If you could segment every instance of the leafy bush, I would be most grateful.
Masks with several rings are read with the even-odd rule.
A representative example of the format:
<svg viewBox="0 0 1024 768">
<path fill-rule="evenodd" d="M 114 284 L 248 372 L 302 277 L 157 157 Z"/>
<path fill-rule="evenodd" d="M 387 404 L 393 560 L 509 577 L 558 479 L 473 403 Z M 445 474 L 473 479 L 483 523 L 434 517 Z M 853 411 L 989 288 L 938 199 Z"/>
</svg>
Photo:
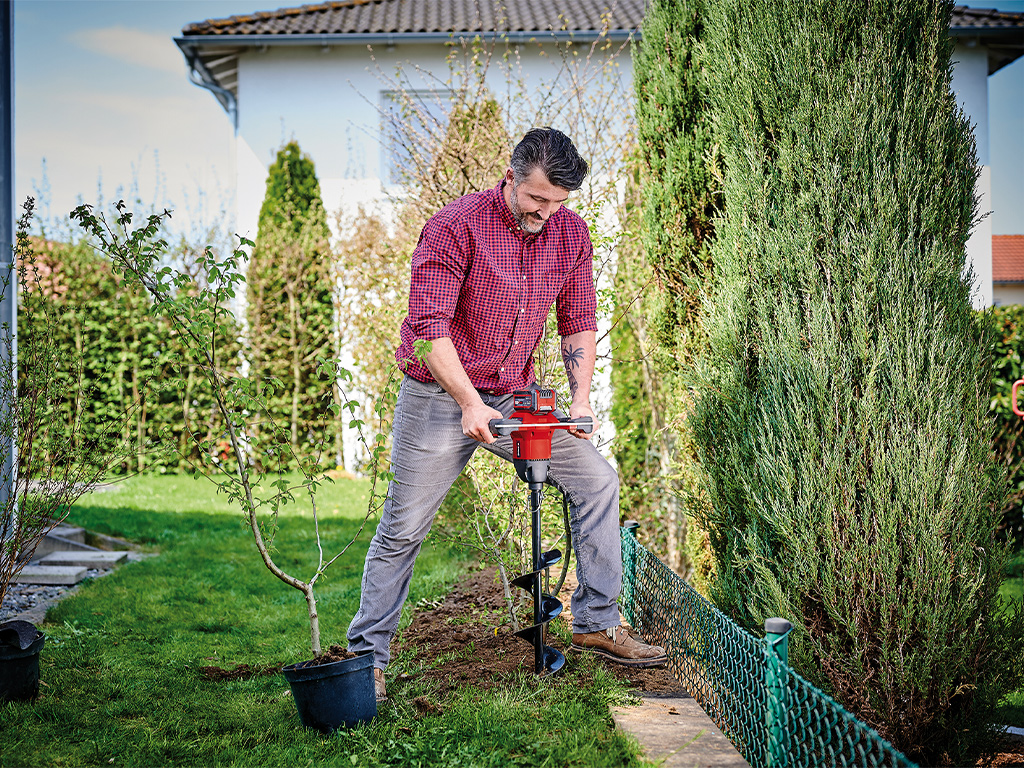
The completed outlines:
<svg viewBox="0 0 1024 768">
<path fill-rule="evenodd" d="M 219 440 L 224 432 L 210 389 L 197 377 L 193 366 L 185 371 L 185 387 L 178 392 L 161 385 L 170 379 L 183 358 L 179 335 L 168 323 L 150 314 L 150 300 L 115 274 L 108 263 L 85 240 L 71 244 L 35 239 L 19 253 L 23 275 L 19 305 L 19 344 L 28 350 L 48 343 L 62 364 L 53 372 L 61 387 L 46 421 L 47 435 L 67 446 L 80 446 L 108 439 L 112 424 L 130 451 L 120 453 L 116 466 L 104 466 L 104 470 L 123 473 L 147 470 L 179 471 L 200 460 L 199 442 Z M 240 364 L 237 326 L 230 324 L 225 329 L 221 350 L 225 366 Z M 23 386 L 31 372 L 24 363 L 18 367 Z M 56 466 L 70 459 L 66 456 L 50 455 L 49 460 Z"/>
<path fill-rule="evenodd" d="M 1022 353 L 1024 349 L 1024 305 L 1011 305 L 989 309 L 994 327 L 994 342 L 990 410 L 995 415 L 996 427 L 993 445 L 997 458 L 1006 465 L 1009 476 L 1009 492 L 1002 506 L 1001 528 L 1005 536 L 1012 537 L 1014 546 L 1019 549 L 1024 543 L 1024 516 L 1022 512 L 1024 500 L 1024 422 L 1013 412 L 1010 400 L 1013 383 L 1023 376 Z M 1024 393 L 1019 393 L 1018 407 L 1024 407 Z"/>
<path fill-rule="evenodd" d="M 718 605 L 753 628 L 771 616 L 787 616 L 796 626 L 791 655 L 797 666 L 904 751 L 930 765 L 945 759 L 961 765 L 983 747 L 995 705 L 1024 673 L 1022 614 L 1001 615 L 997 596 L 1007 549 L 994 536 L 1006 484 L 990 449 L 988 327 L 969 305 L 970 279 L 964 277 L 965 244 L 974 220 L 977 159 L 970 127 L 950 90 L 950 3 L 902 0 L 889 3 L 722 0 L 708 16 L 708 71 L 725 166 L 726 214 L 716 225 L 714 302 L 704 304 L 710 343 L 697 374 L 699 393 L 691 423 L 707 478 L 709 504 L 701 511 L 717 558 L 713 592 Z"/>
</svg>

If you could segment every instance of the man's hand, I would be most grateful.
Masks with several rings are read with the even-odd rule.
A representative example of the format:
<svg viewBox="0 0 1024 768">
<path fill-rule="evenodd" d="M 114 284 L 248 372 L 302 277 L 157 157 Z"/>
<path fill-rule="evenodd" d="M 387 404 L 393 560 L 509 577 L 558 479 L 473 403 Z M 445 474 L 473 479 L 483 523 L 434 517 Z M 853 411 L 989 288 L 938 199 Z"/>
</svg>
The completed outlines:
<svg viewBox="0 0 1024 768">
<path fill-rule="evenodd" d="M 572 427 L 566 430 L 571 434 L 580 439 L 589 439 L 598 431 L 600 424 L 595 415 L 589 403 L 571 403 L 569 410 L 569 416 L 574 419 L 589 416 L 593 422 L 593 429 L 589 434 Z"/>
<path fill-rule="evenodd" d="M 489 431 L 489 420 L 503 418 L 502 413 L 480 401 L 462 407 L 462 427 L 464 435 L 482 443 L 489 444 L 495 442 L 496 438 Z"/>
</svg>

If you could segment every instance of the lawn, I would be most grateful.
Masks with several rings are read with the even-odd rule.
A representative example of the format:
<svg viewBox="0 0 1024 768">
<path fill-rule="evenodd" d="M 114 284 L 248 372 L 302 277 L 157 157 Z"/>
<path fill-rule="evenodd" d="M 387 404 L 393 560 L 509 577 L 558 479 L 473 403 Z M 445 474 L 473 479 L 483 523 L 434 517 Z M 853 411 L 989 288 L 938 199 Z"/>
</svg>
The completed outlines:
<svg viewBox="0 0 1024 768">
<path fill-rule="evenodd" d="M 402 658 L 391 665 L 393 703 L 385 706 L 371 724 L 327 737 L 301 728 L 286 682 L 279 673 L 226 682 L 210 682 L 199 672 L 203 666 L 268 668 L 310 657 L 308 624 L 301 594 L 276 580 L 264 567 L 241 517 L 208 481 L 179 476 L 145 476 L 124 481 L 113 491 L 89 495 L 76 506 L 70 520 L 93 531 L 128 538 L 155 555 L 85 584 L 77 594 L 51 609 L 44 629 L 48 637 L 41 659 L 43 687 L 37 703 L 0 705 L 0 765 L 95 765 L 641 765 L 637 744 L 614 731 L 607 705 L 630 698 L 622 686 L 588 661 L 577 662 L 564 677 L 543 682 L 524 672 L 487 693 L 466 687 L 435 701 L 436 711 L 412 705 L 435 695 L 428 686 L 400 681 Z M 372 522 L 349 552 L 332 567 L 318 590 L 323 642 L 344 644 L 344 632 L 357 606 L 363 557 L 373 528 Z M 361 481 L 343 480 L 324 488 L 319 506 L 326 551 L 349 539 L 358 528 L 367 490 Z M 309 504 L 296 503 L 284 511 L 276 541 L 278 562 L 301 577 L 308 577 L 315 564 L 316 550 Z M 469 567 L 464 553 L 426 544 L 418 561 L 409 603 L 441 596 Z"/>
<path fill-rule="evenodd" d="M 1000 589 L 1000 596 L 1008 601 L 1013 601 L 1019 606 L 1024 598 L 1024 549 L 1015 553 L 1008 564 L 1006 570 L 1006 577 Z M 1024 687 L 1007 696 L 1001 703 L 998 712 L 999 723 L 1024 728 Z"/>
</svg>

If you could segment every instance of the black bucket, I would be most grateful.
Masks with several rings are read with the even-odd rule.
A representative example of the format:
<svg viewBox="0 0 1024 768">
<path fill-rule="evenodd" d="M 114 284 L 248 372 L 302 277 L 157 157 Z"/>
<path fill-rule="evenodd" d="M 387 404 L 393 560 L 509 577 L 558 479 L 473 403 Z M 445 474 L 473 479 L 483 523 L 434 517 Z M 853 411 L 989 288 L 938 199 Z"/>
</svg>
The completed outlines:
<svg viewBox="0 0 1024 768">
<path fill-rule="evenodd" d="M 317 665 L 310 661 L 285 666 L 282 671 L 290 686 L 301 722 L 305 726 L 325 733 L 341 728 L 348 728 L 360 722 L 370 721 L 377 713 L 373 668 L 373 652 L 369 651 L 353 658 Z"/>
<path fill-rule="evenodd" d="M 39 685 L 39 655 L 45 641 L 45 635 L 38 631 L 35 639 L 24 649 L 17 646 L 0 643 L 0 702 L 13 701 L 22 701 L 34 699 L 38 695 Z"/>
</svg>

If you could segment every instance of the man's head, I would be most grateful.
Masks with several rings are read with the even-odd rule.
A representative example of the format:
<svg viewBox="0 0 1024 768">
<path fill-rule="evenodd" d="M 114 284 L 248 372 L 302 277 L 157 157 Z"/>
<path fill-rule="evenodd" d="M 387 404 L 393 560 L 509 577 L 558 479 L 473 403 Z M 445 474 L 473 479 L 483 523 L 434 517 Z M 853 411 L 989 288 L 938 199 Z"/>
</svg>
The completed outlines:
<svg viewBox="0 0 1024 768">
<path fill-rule="evenodd" d="M 552 128 L 540 128 L 529 131 L 513 151 L 510 166 L 506 172 L 505 198 L 520 227 L 530 233 L 540 232 L 548 218 L 555 213 L 571 192 L 580 188 L 588 170 L 588 164 L 581 158 L 571 140 L 564 134 Z"/>
</svg>

